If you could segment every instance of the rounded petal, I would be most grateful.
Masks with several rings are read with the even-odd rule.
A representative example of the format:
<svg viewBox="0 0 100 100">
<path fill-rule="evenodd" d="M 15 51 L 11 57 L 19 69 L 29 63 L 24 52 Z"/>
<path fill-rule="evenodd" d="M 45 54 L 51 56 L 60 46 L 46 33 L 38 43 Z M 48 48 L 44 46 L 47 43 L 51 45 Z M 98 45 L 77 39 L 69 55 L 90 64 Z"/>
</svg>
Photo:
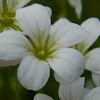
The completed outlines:
<svg viewBox="0 0 100 100">
<path fill-rule="evenodd" d="M 55 42 L 56 40 L 58 45 L 59 44 L 64 47 L 73 46 L 71 45 L 77 44 L 77 43 L 82 41 L 88 37 L 88 33 L 79 25 L 74 23 L 72 23 L 66 19 L 65 18 L 61 18 L 61 19 L 57 21 L 54 25 L 51 26 L 50 33 L 50 38 L 51 42 L 53 42 L 55 38 Z"/>
<path fill-rule="evenodd" d="M 9 31 L 5 31 L 1 33 L 3 34 L 0 34 L 0 59 L 5 60 L 15 60 L 23 58 L 27 53 L 24 53 L 27 51 L 24 47 L 28 45 L 31 47 L 31 45 L 27 38 L 23 35 L 22 34 L 22 33 L 17 31 L 11 30 Z"/>
<path fill-rule="evenodd" d="M 83 49 L 84 52 L 96 41 L 100 34 L 100 22 L 98 18 L 89 18 L 88 20 L 84 21 L 81 25 L 88 33 L 89 34 L 89 38 L 88 38 L 82 42 L 84 42 L 84 49 L 83 47 L 84 51 Z"/>
<path fill-rule="evenodd" d="M 95 73 L 96 73 L 100 74 L 100 48 L 96 48 L 92 50 L 85 55 L 86 60 L 85 65 L 86 69 Z"/>
<path fill-rule="evenodd" d="M 65 80 L 63 79 L 65 78 L 63 78 L 56 73 L 54 73 L 54 77 L 57 82 L 59 82 L 59 83 L 64 85 L 70 83 L 68 82 Z"/>
<path fill-rule="evenodd" d="M 85 60 L 83 55 L 78 51 L 74 49 L 70 48 L 65 48 L 55 51 L 55 53 L 56 57 L 51 59 L 49 57 L 47 60 L 50 65 L 50 66 L 58 75 L 68 82 L 71 82 L 79 78 L 84 71 L 85 64 Z"/>
<path fill-rule="evenodd" d="M 0 67 L 10 67 L 8 66 L 12 67 L 10 66 L 15 66 L 19 64 L 21 61 L 22 60 L 14 60 L 10 61 L 2 60 L 0 58 Z"/>
<path fill-rule="evenodd" d="M 70 4 L 74 7 L 78 17 L 79 19 L 81 17 L 82 7 L 82 3 L 81 2 L 83 1 L 79 0 L 68 0 Z"/>
<path fill-rule="evenodd" d="M 15 16 L 19 23 L 20 23 L 21 27 L 26 34 L 27 35 L 28 35 L 34 39 L 34 40 L 38 39 L 42 34 L 44 39 L 45 38 L 49 35 L 48 34 L 50 29 L 51 23 L 50 16 L 48 12 L 46 7 L 39 4 L 33 4 L 33 5 L 22 8 L 16 11 L 16 16 Z"/>
<path fill-rule="evenodd" d="M 49 77 L 50 71 L 49 65 L 44 61 L 40 61 L 32 56 L 27 56 L 24 58 L 23 59 L 20 65 L 19 66 L 17 73 L 17 76 L 19 81 L 22 85 L 23 86 L 28 89 L 31 90 L 32 90 L 36 91 L 40 89 L 44 86 L 45 86 L 45 85 L 47 82 Z"/>
<path fill-rule="evenodd" d="M 8 6 L 8 10 L 11 11 L 13 10 L 14 13 L 18 8 L 22 8 L 24 6 L 30 1 L 32 0 L 7 0 Z"/>
<path fill-rule="evenodd" d="M 52 13 L 52 11 L 50 7 L 45 6 L 45 7 L 48 12 L 50 17 L 51 17 Z"/>
<path fill-rule="evenodd" d="M 83 100 L 82 99 L 84 91 L 84 84 L 85 78 L 81 78 L 76 81 L 70 84 L 64 85 L 61 84 L 59 88 L 59 96 L 61 100 Z M 67 99 L 65 99 L 65 98 L 66 98 Z"/>
<path fill-rule="evenodd" d="M 92 73 L 92 78 L 96 86 L 100 86 L 100 74 Z"/>
<path fill-rule="evenodd" d="M 43 94 L 39 94 L 41 93 L 37 94 L 36 94 L 33 100 L 54 100 L 54 99 L 47 95 Z"/>
<path fill-rule="evenodd" d="M 96 87 L 98 88 L 95 88 L 88 93 L 83 100 L 100 100 L 100 87 Z"/>
</svg>

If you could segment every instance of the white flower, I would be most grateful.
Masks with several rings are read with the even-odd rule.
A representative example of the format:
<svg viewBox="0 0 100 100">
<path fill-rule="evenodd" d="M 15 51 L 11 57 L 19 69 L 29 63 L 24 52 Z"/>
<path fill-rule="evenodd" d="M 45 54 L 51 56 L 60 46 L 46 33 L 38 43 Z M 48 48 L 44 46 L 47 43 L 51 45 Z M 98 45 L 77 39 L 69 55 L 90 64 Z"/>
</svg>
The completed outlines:
<svg viewBox="0 0 100 100">
<path fill-rule="evenodd" d="M 79 19 L 81 17 L 82 9 L 82 1 L 80 0 L 68 0 L 71 6 L 72 5 L 74 7 L 78 17 Z"/>
<path fill-rule="evenodd" d="M 84 22 L 83 22 L 81 26 L 85 29 L 87 30 L 90 35 L 89 34 L 89 38 L 88 38 L 79 44 L 78 44 L 77 48 L 78 46 L 79 51 L 80 51 L 84 54 L 86 62 L 85 60 L 85 68 L 90 71 L 92 72 L 92 77 L 94 81 L 94 83 L 98 86 L 100 86 L 100 77 L 99 79 L 100 75 L 100 49 L 99 47 L 92 50 L 88 52 L 87 51 L 89 47 L 90 49 L 90 47 L 97 39 L 100 35 L 100 23 L 99 19 L 95 18 L 91 18 L 89 19 Z"/>
<path fill-rule="evenodd" d="M 90 37 L 81 42 L 73 46 L 73 48 L 74 48 L 80 51 L 85 57 L 85 68 L 90 71 L 92 72 L 92 76 L 94 81 L 97 86 L 100 85 L 100 48 L 96 48 L 88 52 L 87 51 L 95 41 L 96 41 L 100 34 L 100 23 L 99 19 L 95 18 L 89 18 L 89 19 L 82 23 L 81 26 L 82 27 L 89 33 L 89 36 L 87 37 Z M 59 82 L 65 84 L 67 83 L 64 79 L 59 77 L 59 75 L 55 74 L 55 79 Z"/>
<path fill-rule="evenodd" d="M 83 100 L 83 98 L 84 98 L 87 93 L 88 95 L 89 90 L 85 88 L 84 87 L 84 82 L 85 78 L 81 78 L 76 81 L 70 84 L 66 85 L 60 85 L 59 90 L 59 94 L 58 92 L 60 100 Z M 33 100 L 55 100 L 50 97 L 44 94 L 36 94 Z"/>
<path fill-rule="evenodd" d="M 61 90 L 59 94 L 60 100 L 100 100 L 100 87 L 95 88 L 90 91 L 88 89 L 81 87 L 83 83 L 82 82 L 82 78 L 78 83 L 77 81 L 75 85 L 74 82 L 72 87 L 72 84 L 70 85 L 71 87 L 66 86 L 64 87 L 60 87 L 62 91 Z M 42 94 L 38 93 L 40 94 L 36 94 L 33 100 L 55 100 L 49 96 L 45 95 L 46 94 Z"/>
<path fill-rule="evenodd" d="M 10 31 L 6 31 L 2 34 L 0 36 L 0 48 L 1 46 L 0 53 L 0 59 L 7 60 L 13 60 L 22 59 L 22 61 L 20 65 L 19 66 L 17 74 L 19 81 L 25 88 L 33 90 L 38 90 L 40 89 L 46 84 L 49 77 L 50 71 L 50 67 L 58 74 L 62 77 L 67 81 L 70 82 L 79 78 L 82 73 L 83 73 L 84 69 L 84 64 L 85 60 L 82 54 L 76 50 L 72 48 L 65 48 L 67 47 L 75 44 L 87 38 L 87 32 L 82 28 L 79 25 L 72 23 L 66 19 L 63 18 L 58 21 L 53 25 L 51 27 L 51 21 L 50 19 L 51 11 L 43 6 L 38 4 L 34 4 L 32 5 L 18 10 L 16 14 L 16 18 L 20 24 L 24 32 L 20 32 L 12 30 Z"/>
</svg>

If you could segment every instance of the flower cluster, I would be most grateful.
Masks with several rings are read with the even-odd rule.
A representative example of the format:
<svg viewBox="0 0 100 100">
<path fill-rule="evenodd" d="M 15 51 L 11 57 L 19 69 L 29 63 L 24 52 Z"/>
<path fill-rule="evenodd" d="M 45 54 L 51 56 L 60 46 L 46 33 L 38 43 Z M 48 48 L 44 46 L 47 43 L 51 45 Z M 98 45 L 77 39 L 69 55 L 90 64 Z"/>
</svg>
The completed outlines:
<svg viewBox="0 0 100 100">
<path fill-rule="evenodd" d="M 17 72 L 17 76 L 19 81 L 22 86 L 29 90 L 37 91 L 38 90 L 42 89 L 46 84 L 49 78 L 50 74 L 50 70 L 52 69 L 54 73 L 55 80 L 60 83 L 59 92 L 59 96 L 60 100 L 96 100 L 94 99 L 99 100 L 100 87 L 95 88 L 91 92 L 88 88 L 84 87 L 84 84 L 85 78 L 80 76 L 84 73 L 84 70 L 88 70 L 91 71 L 93 80 L 96 86 L 100 86 L 100 61 L 99 63 L 100 55 L 100 48 L 97 48 L 92 50 L 88 52 L 88 50 L 95 41 L 96 41 L 100 34 L 100 22 L 98 18 L 90 18 L 82 23 L 81 25 L 76 24 L 71 22 L 67 19 L 66 18 L 62 18 L 57 21 L 53 24 L 51 26 L 51 19 L 52 11 L 49 7 L 38 4 L 33 4 L 29 6 L 22 8 L 25 4 L 26 4 L 31 0 L 1 0 L 0 3 L 0 33 L 1 31 L 0 38 L 0 65 L 1 67 L 6 66 L 14 66 L 19 64 L 19 66 Z M 53 98 L 43 94 L 37 94 L 34 98 L 34 100 L 53 100 Z"/>
</svg>

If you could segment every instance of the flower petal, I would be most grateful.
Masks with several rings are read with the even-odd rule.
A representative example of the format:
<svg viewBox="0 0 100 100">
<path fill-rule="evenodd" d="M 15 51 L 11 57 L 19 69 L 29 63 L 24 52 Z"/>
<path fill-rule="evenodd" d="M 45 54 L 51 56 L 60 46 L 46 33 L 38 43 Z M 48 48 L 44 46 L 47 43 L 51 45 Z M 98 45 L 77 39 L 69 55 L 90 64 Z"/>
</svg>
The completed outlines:
<svg viewBox="0 0 100 100">
<path fill-rule="evenodd" d="M 88 93 L 83 100 L 100 100 L 100 87 L 96 87 L 98 88 L 95 88 Z"/>
<path fill-rule="evenodd" d="M 79 19 L 81 17 L 82 9 L 82 3 L 81 2 L 83 1 L 79 0 L 68 0 L 70 4 L 74 7 L 78 17 Z"/>
<path fill-rule="evenodd" d="M 23 85 L 21 86 L 25 86 L 24 87 L 30 90 L 34 90 L 35 91 L 40 89 L 46 84 L 49 77 L 50 71 L 49 65 L 44 61 L 40 61 L 35 58 L 32 56 L 27 56 L 24 58 L 23 59 L 20 65 L 19 66 L 17 74 L 19 82 Z"/>
<path fill-rule="evenodd" d="M 81 41 L 82 41 L 88 37 L 88 33 L 82 28 L 78 24 L 72 23 L 66 19 L 65 18 L 61 18 L 60 20 L 55 23 L 55 24 L 51 26 L 50 33 L 50 39 L 52 43 L 54 38 L 56 42 L 57 40 L 57 44 L 60 44 L 64 47 L 72 46 L 72 45 L 76 44 Z"/>
<path fill-rule="evenodd" d="M 41 35 L 43 35 L 44 40 L 48 35 L 50 29 L 51 23 L 50 16 L 46 8 L 44 8 L 46 7 L 39 4 L 34 4 L 32 5 L 24 8 L 20 8 L 22 9 L 17 10 L 16 14 L 16 18 L 19 22 L 21 26 L 21 27 L 26 34 L 27 35 L 31 37 L 32 37 L 32 39 L 36 41 L 40 36 Z"/>
<path fill-rule="evenodd" d="M 84 52 L 96 41 L 100 34 L 100 22 L 98 18 L 89 18 L 88 20 L 84 21 L 81 25 L 89 34 L 89 38 L 88 38 L 83 41 L 84 43 L 84 49 L 83 47 L 84 51 L 83 49 Z"/>
<path fill-rule="evenodd" d="M 57 82 L 59 82 L 59 83 L 64 85 L 70 83 L 68 82 L 65 80 L 63 79 L 65 78 L 63 78 L 56 73 L 54 73 L 54 77 Z"/>
<path fill-rule="evenodd" d="M 76 81 L 72 83 L 67 85 L 63 85 L 61 84 L 59 88 L 59 96 L 61 100 L 82 100 L 82 98 L 84 91 L 84 87 L 83 89 L 84 85 L 85 78 L 81 78 Z"/>
<path fill-rule="evenodd" d="M 0 59 L 5 60 L 15 60 L 23 58 L 27 53 L 24 52 L 28 51 L 23 47 L 27 46 L 28 44 L 31 48 L 31 45 L 27 38 L 26 37 L 22 35 L 22 33 L 17 31 L 11 30 L 9 31 L 5 31 L 1 33 L 3 34 L 0 34 Z M 26 44 L 27 42 L 27 45 Z"/>
<path fill-rule="evenodd" d="M 39 94 L 41 93 L 37 94 L 36 94 L 33 100 L 54 100 L 54 99 L 47 95 L 43 94 Z"/>
<path fill-rule="evenodd" d="M 21 61 L 22 60 L 15 60 L 11 61 L 1 60 L 0 58 L 0 67 L 3 67 L 14 66 L 18 65 Z"/>
<path fill-rule="evenodd" d="M 52 11 L 50 7 L 44 6 L 49 14 L 50 18 L 52 14 Z"/>
<path fill-rule="evenodd" d="M 86 69 L 95 73 L 96 73 L 100 74 L 100 48 L 96 48 L 92 50 L 85 55 L 86 60 L 85 65 Z"/>
<path fill-rule="evenodd" d="M 83 55 L 81 53 L 74 49 L 70 48 L 65 48 L 55 51 L 55 53 L 56 57 L 51 59 L 52 58 L 48 58 L 47 60 L 50 65 L 51 68 L 59 75 L 65 80 L 68 82 L 71 82 L 79 78 L 84 71 L 85 64 L 85 60 Z"/>
<path fill-rule="evenodd" d="M 100 86 L 100 74 L 92 73 L 92 78 L 96 86 Z"/>
<path fill-rule="evenodd" d="M 32 0 L 7 0 L 8 4 L 8 10 L 11 11 L 15 12 L 18 8 L 22 8 L 24 6 L 30 1 Z"/>
</svg>

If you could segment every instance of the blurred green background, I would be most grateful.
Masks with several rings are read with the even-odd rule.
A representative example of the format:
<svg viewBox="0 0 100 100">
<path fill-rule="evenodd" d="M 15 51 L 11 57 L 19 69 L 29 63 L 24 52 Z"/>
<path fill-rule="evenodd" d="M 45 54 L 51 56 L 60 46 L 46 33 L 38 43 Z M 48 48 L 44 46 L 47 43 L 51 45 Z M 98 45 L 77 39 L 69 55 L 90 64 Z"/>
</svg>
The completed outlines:
<svg viewBox="0 0 100 100">
<path fill-rule="evenodd" d="M 16 75 L 18 66 L 14 67 L 4 67 L 6 68 L 0 67 L 0 100 L 33 100 L 34 95 L 38 92 L 46 93 L 47 94 L 51 96 L 56 100 L 60 100 L 59 99 L 57 96 L 58 92 L 58 88 L 59 84 L 54 80 L 53 75 L 53 71 L 51 71 L 51 75 L 49 80 L 45 87 L 39 91 L 35 92 L 33 91 L 29 91 L 25 89 L 25 88 L 21 86 L 17 79 L 17 77 Z M 82 9 L 82 14 L 80 19 L 78 19 L 76 14 L 75 11 L 74 7 L 73 7 L 69 4 L 67 0 L 30 0 L 32 1 L 27 4 L 29 5 L 35 3 L 39 3 L 43 5 L 51 7 L 53 12 L 52 15 L 51 20 L 52 18 L 52 24 L 59 19 L 59 18 L 64 17 L 68 18 L 70 21 L 80 24 L 85 20 L 91 17 L 96 17 L 100 18 L 100 0 L 82 0 L 83 10 Z M 100 47 L 100 38 L 98 38 L 98 39 L 93 45 L 90 49 L 92 49 L 96 47 Z"/>
</svg>

